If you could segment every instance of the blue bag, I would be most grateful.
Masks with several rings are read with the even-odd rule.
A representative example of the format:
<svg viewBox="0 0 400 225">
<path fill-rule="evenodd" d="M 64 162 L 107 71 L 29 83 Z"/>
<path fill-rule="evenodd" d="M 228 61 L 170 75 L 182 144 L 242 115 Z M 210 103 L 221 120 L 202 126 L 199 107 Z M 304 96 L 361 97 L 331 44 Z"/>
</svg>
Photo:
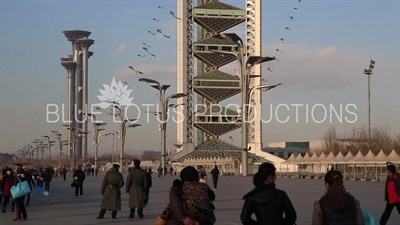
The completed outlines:
<svg viewBox="0 0 400 225">
<path fill-rule="evenodd" d="M 45 195 L 46 196 L 50 195 L 49 194 L 49 192 L 45 191 L 45 190 L 38 186 L 35 186 L 34 189 L 41 194 Z"/>
<path fill-rule="evenodd" d="M 16 198 L 22 197 L 30 193 L 31 193 L 31 189 L 27 181 L 20 182 L 22 181 L 17 177 L 17 178 L 19 181 L 19 183 L 12 187 L 11 186 L 11 191 L 10 189 L 13 198 L 15 199 Z"/>
<path fill-rule="evenodd" d="M 365 211 L 362 211 L 363 217 L 364 217 L 365 225 L 379 225 L 379 223 L 374 216 L 369 213 Z"/>
</svg>

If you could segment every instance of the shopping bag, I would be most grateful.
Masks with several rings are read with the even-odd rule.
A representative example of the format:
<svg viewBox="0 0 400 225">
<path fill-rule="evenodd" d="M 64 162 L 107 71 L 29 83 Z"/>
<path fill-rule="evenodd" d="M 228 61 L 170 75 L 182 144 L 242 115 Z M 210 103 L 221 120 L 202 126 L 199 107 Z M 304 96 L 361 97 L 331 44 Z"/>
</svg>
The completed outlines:
<svg viewBox="0 0 400 225">
<path fill-rule="evenodd" d="M 49 192 L 45 191 L 45 190 L 38 186 L 35 186 L 34 189 L 41 194 L 45 195 L 43 196 L 48 196 L 49 194 Z"/>
<path fill-rule="evenodd" d="M 17 198 L 24 196 L 30 193 L 31 193 L 31 187 L 30 189 L 29 185 L 27 181 L 20 182 L 22 181 L 17 177 L 19 181 L 19 183 L 12 187 L 11 188 L 11 192 L 12 196 L 14 199 Z"/>
<path fill-rule="evenodd" d="M 362 211 L 363 217 L 364 217 L 365 225 L 379 225 L 379 223 L 375 217 L 369 213 L 365 211 Z"/>
</svg>

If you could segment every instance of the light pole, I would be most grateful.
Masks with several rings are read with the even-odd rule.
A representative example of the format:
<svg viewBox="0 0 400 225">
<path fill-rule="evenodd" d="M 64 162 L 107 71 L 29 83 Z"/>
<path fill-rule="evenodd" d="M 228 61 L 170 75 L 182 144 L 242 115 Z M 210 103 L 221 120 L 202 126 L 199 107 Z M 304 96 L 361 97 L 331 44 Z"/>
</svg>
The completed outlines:
<svg viewBox="0 0 400 225">
<path fill-rule="evenodd" d="M 111 162 L 113 165 L 114 161 L 114 148 L 115 144 L 114 143 L 115 139 L 115 135 L 116 133 L 118 138 L 118 132 L 113 132 L 112 135 L 113 135 L 112 146 L 112 153 Z M 117 143 L 118 145 L 118 140 Z M 117 148 L 118 150 L 118 147 Z"/>
<path fill-rule="evenodd" d="M 99 132 L 100 131 L 104 130 L 104 125 L 105 127 L 106 123 L 97 123 L 96 116 L 95 114 L 87 113 L 86 114 L 86 115 L 92 117 L 93 128 L 94 132 L 94 140 L 93 144 L 95 145 L 95 167 L 97 170 L 98 166 L 98 155 L 99 139 L 101 135 L 105 135 L 106 136 L 110 134 L 110 133 L 100 135 Z"/>
<path fill-rule="evenodd" d="M 121 128 L 120 135 L 121 141 L 120 158 L 120 164 L 121 172 L 123 172 L 123 167 L 124 151 L 124 147 L 126 135 L 127 128 L 133 128 L 141 126 L 141 124 L 127 124 L 129 125 L 125 124 L 131 120 L 124 120 L 121 124 Z M 138 120 L 133 120 L 136 121 Z"/>
<path fill-rule="evenodd" d="M 375 65 L 375 61 L 374 60 L 370 60 L 370 64 L 369 69 L 364 69 L 363 75 L 364 74 L 368 76 L 368 138 L 369 150 L 371 150 L 371 100 L 370 83 L 370 77 L 373 73 L 374 65 Z"/>
<path fill-rule="evenodd" d="M 59 163 L 58 168 L 62 167 L 61 166 L 61 155 L 63 147 L 63 141 L 61 139 L 62 134 L 57 131 L 51 131 L 53 134 L 57 136 L 57 138 L 56 138 L 59 142 L 59 150 L 58 159 Z"/>
<path fill-rule="evenodd" d="M 51 147 L 53 142 L 54 144 L 54 141 L 51 141 L 49 136 L 43 135 L 42 137 L 47 139 L 48 147 L 48 152 L 50 161 L 51 159 Z"/>
<path fill-rule="evenodd" d="M 76 149 L 77 139 L 81 137 L 82 137 L 83 134 L 87 134 L 89 132 L 83 132 L 82 129 L 78 129 L 77 131 L 74 127 L 71 127 L 67 124 L 62 125 L 64 126 L 70 131 L 71 131 L 72 136 L 71 134 L 70 146 L 72 146 L 73 158 L 73 168 L 76 169 L 76 160 L 77 162 L 76 153 Z"/>
<path fill-rule="evenodd" d="M 152 84 L 151 86 L 159 91 L 159 102 L 161 106 L 161 110 L 159 113 L 160 120 L 160 124 L 162 140 L 161 165 L 164 170 L 165 166 L 165 157 L 167 156 L 166 151 L 166 132 L 168 116 L 168 109 L 170 108 L 169 104 L 168 104 L 171 99 L 176 99 L 181 98 L 187 96 L 187 94 L 183 93 L 181 93 L 173 94 L 167 97 L 165 95 L 166 90 L 171 86 L 169 85 L 163 85 L 159 82 L 155 80 L 146 78 L 140 78 L 138 81 L 147 83 Z"/>
<path fill-rule="evenodd" d="M 226 33 L 218 35 L 223 38 L 230 40 L 234 42 L 238 45 L 238 52 L 233 52 L 213 50 L 211 51 L 218 54 L 226 55 L 227 54 L 236 56 L 238 60 L 239 74 L 238 74 L 240 81 L 241 85 L 242 109 L 242 124 L 241 122 L 242 130 L 242 176 L 248 176 L 248 151 L 251 151 L 248 147 L 248 120 L 247 122 L 248 114 L 248 107 L 250 96 L 250 79 L 253 78 L 260 77 L 260 75 L 251 75 L 251 71 L 253 67 L 259 64 L 277 59 L 274 57 L 250 56 L 248 58 L 246 52 L 246 47 L 243 43 L 243 41 L 237 34 L 233 33 Z"/>
<path fill-rule="evenodd" d="M 31 142 L 34 143 L 35 143 L 36 155 L 36 160 L 38 160 L 39 150 L 39 143 L 41 143 L 41 140 L 40 142 L 36 140 Z"/>
</svg>

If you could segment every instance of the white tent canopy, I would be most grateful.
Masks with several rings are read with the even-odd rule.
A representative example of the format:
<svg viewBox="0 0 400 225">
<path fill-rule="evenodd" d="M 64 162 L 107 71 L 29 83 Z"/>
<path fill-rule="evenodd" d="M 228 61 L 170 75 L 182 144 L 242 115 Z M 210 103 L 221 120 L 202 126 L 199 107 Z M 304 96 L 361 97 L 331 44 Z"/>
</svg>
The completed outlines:
<svg viewBox="0 0 400 225">
<path fill-rule="evenodd" d="M 314 164 L 384 164 L 388 161 L 395 163 L 400 163 L 400 155 L 393 150 L 388 156 L 382 150 L 376 155 L 370 150 L 365 156 L 359 151 L 354 157 L 350 152 L 345 156 L 341 152 L 335 156 L 332 152 L 327 156 L 322 153 L 322 154 L 318 156 L 317 153 L 310 155 L 307 154 L 303 156 L 300 154 L 296 156 L 292 154 L 284 163 L 287 164 L 307 164 L 305 165 Z"/>
</svg>

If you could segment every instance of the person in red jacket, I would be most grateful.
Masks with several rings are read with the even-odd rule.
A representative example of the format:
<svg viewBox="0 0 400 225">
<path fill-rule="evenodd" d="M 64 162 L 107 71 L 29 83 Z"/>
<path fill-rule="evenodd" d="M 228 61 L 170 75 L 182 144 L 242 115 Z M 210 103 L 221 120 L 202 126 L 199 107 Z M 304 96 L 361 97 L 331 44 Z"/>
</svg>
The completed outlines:
<svg viewBox="0 0 400 225">
<path fill-rule="evenodd" d="M 380 221 L 380 225 L 386 225 L 387 222 L 394 207 L 396 207 L 399 214 L 400 214 L 400 197 L 397 192 L 396 190 L 395 179 L 400 179 L 400 174 L 396 172 L 396 166 L 392 164 L 388 164 L 387 167 L 388 178 L 387 179 L 385 189 L 385 196 L 386 206 L 384 212 L 381 217 Z"/>
</svg>

